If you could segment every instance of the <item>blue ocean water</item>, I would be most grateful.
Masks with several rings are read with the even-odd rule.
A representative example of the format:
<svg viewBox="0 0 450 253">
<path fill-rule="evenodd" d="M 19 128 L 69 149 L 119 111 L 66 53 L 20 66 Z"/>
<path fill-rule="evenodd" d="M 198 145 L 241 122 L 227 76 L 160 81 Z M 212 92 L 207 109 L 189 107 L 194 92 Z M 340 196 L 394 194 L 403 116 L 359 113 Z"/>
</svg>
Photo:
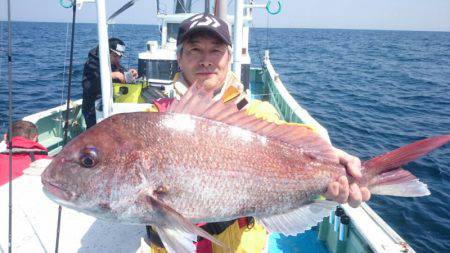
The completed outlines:
<svg viewBox="0 0 450 253">
<path fill-rule="evenodd" d="M 264 48 L 269 47 L 272 62 L 284 83 L 295 99 L 326 127 L 335 145 L 365 160 L 374 156 L 427 136 L 450 133 L 450 33 L 428 32 L 292 29 L 269 29 L 270 37 L 267 42 L 267 29 L 251 29 L 250 51 L 253 58 L 253 65 L 258 67 Z M 70 29 L 66 23 L 36 23 L 14 22 L 13 29 L 14 120 L 30 114 L 62 104 L 67 80 Z M 417 252 L 447 252 L 450 247 L 450 149 L 448 145 L 405 167 L 410 170 L 429 186 L 432 196 L 419 198 L 373 197 L 369 203 Z M 159 28 L 155 26 L 133 25 L 117 25 L 110 27 L 110 35 L 119 37 L 125 41 L 128 53 L 121 62 L 127 67 L 137 67 L 137 55 L 146 49 L 145 43 L 149 40 L 159 40 Z M 73 98 L 81 98 L 81 79 L 82 67 L 88 52 L 97 42 L 97 30 L 94 24 L 77 24 L 74 58 Z M 7 42 L 6 23 L 0 21 L 0 132 L 5 133 L 7 126 L 8 91 L 7 86 Z"/>
</svg>

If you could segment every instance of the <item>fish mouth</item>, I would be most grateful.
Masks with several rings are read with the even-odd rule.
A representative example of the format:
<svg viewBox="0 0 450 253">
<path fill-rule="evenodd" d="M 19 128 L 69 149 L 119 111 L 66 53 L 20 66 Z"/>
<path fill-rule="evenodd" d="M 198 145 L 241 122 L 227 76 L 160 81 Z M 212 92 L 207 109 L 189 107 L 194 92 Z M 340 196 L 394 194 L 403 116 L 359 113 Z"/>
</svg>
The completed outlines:
<svg viewBox="0 0 450 253">
<path fill-rule="evenodd" d="M 42 181 L 44 187 L 44 192 L 45 192 L 55 197 L 64 201 L 69 201 L 72 199 L 73 195 L 72 193 L 65 190 L 58 186 L 51 183 L 47 181 Z"/>
</svg>

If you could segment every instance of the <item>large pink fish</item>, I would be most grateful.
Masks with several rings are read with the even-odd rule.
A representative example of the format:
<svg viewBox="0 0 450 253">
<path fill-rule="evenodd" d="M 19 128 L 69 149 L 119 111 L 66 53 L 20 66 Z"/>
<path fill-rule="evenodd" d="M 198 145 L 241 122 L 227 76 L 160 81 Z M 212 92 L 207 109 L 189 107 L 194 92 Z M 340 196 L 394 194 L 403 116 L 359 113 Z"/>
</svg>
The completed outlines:
<svg viewBox="0 0 450 253">
<path fill-rule="evenodd" d="M 216 243 L 221 244 L 193 223 L 223 221 L 248 216 L 254 217 L 270 231 L 288 234 L 295 234 L 310 228 L 327 215 L 337 204 L 331 201 L 317 200 L 316 196 L 323 194 L 329 183 L 346 174 L 345 168 L 338 163 L 331 146 L 309 128 L 296 125 L 279 125 L 257 119 L 237 109 L 236 99 L 226 102 L 212 100 L 213 93 L 197 89 L 194 85 L 180 101 L 174 102 L 167 113 L 132 113 L 115 115 L 103 121 L 71 141 L 53 160 L 42 176 L 43 188 L 53 200 L 65 206 L 102 218 L 129 223 L 155 225 L 165 247 L 174 252 L 187 252 L 192 250 L 192 235 L 204 237 Z M 404 196 L 423 196 L 429 194 L 428 188 L 410 173 L 399 167 L 450 141 L 450 135 L 443 135 L 419 141 L 363 163 L 363 177 L 358 183 L 369 187 L 373 194 Z M 348 175 L 350 181 L 355 180 Z"/>
</svg>

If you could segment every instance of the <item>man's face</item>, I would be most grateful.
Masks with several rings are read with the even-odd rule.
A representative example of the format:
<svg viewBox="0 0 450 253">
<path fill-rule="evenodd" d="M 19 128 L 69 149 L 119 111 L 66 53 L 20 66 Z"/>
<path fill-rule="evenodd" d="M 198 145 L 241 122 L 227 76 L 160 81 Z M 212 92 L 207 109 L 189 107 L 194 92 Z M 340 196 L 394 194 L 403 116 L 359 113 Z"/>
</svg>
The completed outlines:
<svg viewBox="0 0 450 253">
<path fill-rule="evenodd" d="M 211 89 L 218 88 L 225 80 L 230 64 L 230 56 L 228 52 L 227 45 L 217 38 L 209 36 L 195 36 L 183 42 L 183 49 L 181 55 L 178 56 L 178 63 L 185 79 L 189 85 L 196 83 L 203 86 L 207 89 Z"/>
<path fill-rule="evenodd" d="M 120 63 L 121 56 L 111 51 L 110 52 L 110 60 L 111 64 L 117 67 L 121 64 Z"/>
</svg>

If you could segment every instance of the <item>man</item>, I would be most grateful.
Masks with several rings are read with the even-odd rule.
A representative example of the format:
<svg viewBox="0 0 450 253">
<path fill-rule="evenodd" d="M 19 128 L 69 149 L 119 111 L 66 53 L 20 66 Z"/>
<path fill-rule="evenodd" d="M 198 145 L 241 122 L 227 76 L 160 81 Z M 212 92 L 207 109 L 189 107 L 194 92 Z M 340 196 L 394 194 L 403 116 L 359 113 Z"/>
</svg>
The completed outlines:
<svg viewBox="0 0 450 253">
<path fill-rule="evenodd" d="M 101 87 L 100 68 L 98 52 L 98 46 L 89 52 L 87 61 L 84 65 L 82 81 L 83 91 L 83 99 L 82 110 L 86 123 L 88 129 L 96 123 L 95 106 L 95 101 L 101 97 Z M 111 68 L 111 76 L 114 83 L 126 83 L 125 73 L 127 70 L 120 64 L 120 60 L 125 51 L 125 45 L 123 41 L 117 38 L 109 38 L 109 45 Z M 129 72 L 133 78 L 136 78 L 138 74 L 135 69 L 130 69 Z"/>
<path fill-rule="evenodd" d="M 14 179 L 24 174 L 23 173 L 24 169 L 28 168 L 31 162 L 39 159 L 48 158 L 47 153 L 48 152 L 46 148 L 37 142 L 38 140 L 38 136 L 37 127 L 33 123 L 26 121 L 20 120 L 13 123 L 12 137 L 12 147 L 7 147 L 7 149 L 0 154 L 0 186 L 9 182 L 9 149 L 12 148 L 13 155 L 12 158 L 12 178 Z"/>
<path fill-rule="evenodd" d="M 178 98 L 184 95 L 189 86 L 196 84 L 217 92 L 215 98 L 222 98 L 231 86 L 235 88 L 239 96 L 245 96 L 242 85 L 231 71 L 231 41 L 227 24 L 222 20 L 210 14 L 198 14 L 184 21 L 180 25 L 177 41 L 177 58 L 181 72 L 176 75 L 173 85 L 173 90 L 168 94 L 172 97 Z M 205 230 L 214 235 L 232 249 L 241 252 L 260 252 L 265 245 L 267 238 L 264 228 L 251 218 L 247 218 L 228 222 L 211 223 L 202 226 Z M 338 182 L 330 183 L 325 197 L 340 203 L 348 203 L 353 207 L 359 206 L 362 201 L 367 201 L 370 197 L 370 192 L 364 187 L 360 188 L 353 182 L 350 186 L 346 177 L 341 177 Z M 271 121 L 280 121 L 275 109 L 268 102 L 250 101 L 244 108 L 248 114 Z M 341 163 L 347 167 L 347 172 L 355 178 L 361 177 L 361 165 L 359 159 L 338 149 L 334 150 Z M 220 248 L 206 240 L 200 240 L 197 244 L 197 252 L 221 252 Z M 172 100 L 168 99 L 162 99 L 154 102 L 159 111 L 164 111 Z M 155 244 L 160 244 L 151 229 L 149 232 L 151 241 Z M 153 245 L 153 252 L 161 251 L 161 249 Z"/>
</svg>

